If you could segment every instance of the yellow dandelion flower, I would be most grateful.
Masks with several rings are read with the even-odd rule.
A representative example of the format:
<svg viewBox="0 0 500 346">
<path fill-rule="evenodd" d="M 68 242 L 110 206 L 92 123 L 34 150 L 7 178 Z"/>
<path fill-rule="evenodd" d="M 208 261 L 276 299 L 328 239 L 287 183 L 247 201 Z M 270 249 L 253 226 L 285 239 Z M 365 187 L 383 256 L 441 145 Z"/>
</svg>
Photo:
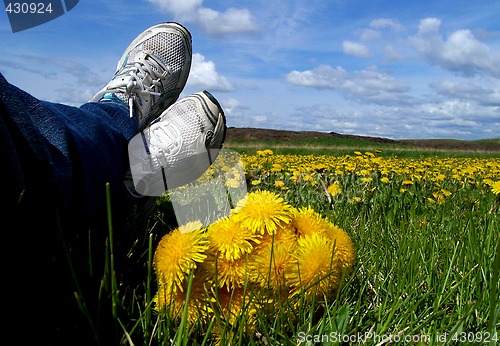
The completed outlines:
<svg viewBox="0 0 500 346">
<path fill-rule="evenodd" d="M 274 187 L 280 189 L 284 190 L 288 189 L 285 184 L 282 180 L 276 180 L 274 183 Z"/>
<path fill-rule="evenodd" d="M 182 282 L 191 269 L 197 268 L 197 263 L 203 262 L 206 257 L 205 251 L 208 249 L 208 241 L 204 229 L 200 229 L 189 232 L 183 233 L 177 228 L 163 237 L 160 241 L 155 251 L 154 258 L 154 267 L 161 285 L 169 291 L 174 284 L 182 290 Z"/>
<path fill-rule="evenodd" d="M 335 183 L 330 184 L 327 188 L 328 194 L 329 192 L 331 196 L 336 196 L 342 193 L 342 189 L 339 182 L 337 181 L 333 182 Z"/>
<path fill-rule="evenodd" d="M 487 185 L 491 185 L 495 182 L 493 180 L 489 178 L 485 178 L 484 180 L 483 178 L 483 183 Z"/>
<path fill-rule="evenodd" d="M 220 257 L 215 253 L 209 250 L 207 259 L 202 263 L 202 267 L 208 271 L 212 276 L 210 280 L 218 283 L 218 287 L 226 287 L 231 288 L 242 287 L 249 278 L 250 274 L 248 270 L 248 261 L 246 256 L 235 260 L 229 260 L 223 257 Z"/>
<path fill-rule="evenodd" d="M 260 238 L 261 236 L 240 225 L 233 217 L 226 217 L 210 225 L 207 232 L 208 239 L 210 243 L 210 247 L 228 260 L 234 260 L 243 257 L 253 249 L 253 244 L 260 242 Z"/>
<path fill-rule="evenodd" d="M 414 181 L 408 180 L 407 179 L 402 181 L 402 185 L 407 186 L 415 184 L 412 182 Z"/>
<path fill-rule="evenodd" d="M 238 314 L 241 308 L 243 300 L 244 294 L 243 288 L 237 288 L 219 287 L 214 293 L 216 294 L 215 299 L 220 309 L 224 316 L 234 315 Z"/>
<path fill-rule="evenodd" d="M 238 202 L 233 215 L 242 226 L 246 227 L 254 232 L 274 234 L 280 225 L 289 223 L 291 220 L 291 206 L 286 202 L 277 194 L 264 190 L 259 190 L 248 194 Z"/>
<path fill-rule="evenodd" d="M 308 234 L 298 239 L 297 248 L 293 255 L 296 260 L 287 274 L 287 279 L 292 288 L 292 294 L 297 294 L 304 288 L 306 296 L 310 297 L 315 293 L 320 296 L 333 294 L 338 286 L 341 275 L 341 262 L 334 259 L 334 251 L 333 244 L 328 238 L 317 233 Z"/>
<path fill-rule="evenodd" d="M 442 194 L 436 192 L 432 194 L 436 202 L 437 203 L 439 204 L 443 204 L 445 201 L 445 196 Z"/>
<path fill-rule="evenodd" d="M 251 184 L 254 186 L 261 184 L 261 180 L 257 179 L 253 180 L 252 179 Z"/>
<path fill-rule="evenodd" d="M 309 182 L 313 181 L 313 179 L 312 175 L 308 174 L 307 174 L 305 175 L 304 175 L 302 179 L 304 180 L 302 181 L 309 181 Z"/>
<path fill-rule="evenodd" d="M 354 244 L 351 238 L 346 231 L 334 224 L 330 222 L 330 226 L 327 230 L 327 237 L 331 240 L 334 245 L 334 253 L 335 259 L 338 259 L 341 263 L 342 268 L 349 270 L 353 268 L 355 260 L 355 256 L 356 252 Z"/>
<path fill-rule="evenodd" d="M 436 181 L 444 181 L 446 177 L 444 174 L 439 173 L 439 174 L 436 175 L 434 179 Z"/>
<path fill-rule="evenodd" d="M 261 287 L 266 287 L 270 286 L 274 291 L 283 291 L 287 285 L 285 283 L 285 272 L 292 264 L 294 260 L 289 250 L 291 248 L 284 243 L 279 241 L 272 244 L 267 244 L 264 248 L 260 248 L 251 258 L 249 262 L 249 266 L 250 270 L 253 274 L 253 281 L 259 283 Z"/>
<path fill-rule="evenodd" d="M 442 193 L 445 197 L 449 197 L 452 193 L 448 190 L 444 189 L 441 190 Z"/>
<path fill-rule="evenodd" d="M 317 212 L 311 207 L 307 206 L 308 207 L 302 207 L 298 209 L 293 208 L 293 218 L 291 224 L 299 238 L 307 234 L 319 233 L 324 235 L 329 227 L 329 221 L 325 219 Z"/>
<path fill-rule="evenodd" d="M 158 290 L 153 299 L 154 309 L 157 311 L 162 311 L 169 314 L 173 318 L 180 319 L 182 316 L 183 310 L 186 303 L 188 304 L 188 320 L 193 323 L 201 318 L 202 319 L 206 319 L 211 312 L 205 285 L 206 281 L 206 277 L 200 270 L 196 269 L 191 285 L 191 290 L 188 299 L 187 294 L 188 282 L 187 278 L 183 281 L 181 287 L 174 285 L 169 288 L 160 284 Z"/>
<path fill-rule="evenodd" d="M 232 167 L 230 165 L 224 164 L 223 163 L 222 167 L 220 167 L 222 171 L 227 172 L 231 171 L 232 169 Z"/>
<path fill-rule="evenodd" d="M 491 185 L 491 192 L 496 195 L 500 195 L 500 179 L 499 181 L 493 182 Z"/>
<path fill-rule="evenodd" d="M 264 149 L 266 150 L 260 150 L 256 151 L 257 156 L 264 157 L 271 156 L 273 155 L 273 151 L 269 149 Z"/>
<path fill-rule="evenodd" d="M 275 165 L 274 163 L 271 169 L 272 172 L 279 172 L 283 170 L 283 168 L 281 164 L 277 163 Z"/>
<path fill-rule="evenodd" d="M 226 186 L 232 188 L 238 188 L 240 186 L 240 182 L 239 178 L 230 178 L 226 180 L 225 183 Z"/>
<path fill-rule="evenodd" d="M 203 225 L 202 225 L 201 221 L 192 221 L 178 227 L 180 233 L 187 233 L 199 230 L 201 229 Z"/>
<path fill-rule="evenodd" d="M 278 227 L 276 233 L 272 234 L 266 233 L 262 236 L 260 240 L 260 244 L 255 245 L 254 248 L 255 248 L 254 252 L 257 252 L 264 248 L 277 242 L 280 242 L 286 245 L 289 249 L 293 249 L 296 245 L 297 235 L 294 227 L 290 224 L 283 224 Z"/>
<path fill-rule="evenodd" d="M 326 170 L 327 168 L 328 167 L 324 164 L 320 163 L 319 164 L 315 164 L 311 167 L 318 172 L 322 172 Z"/>
<path fill-rule="evenodd" d="M 381 180 L 381 182 L 385 184 L 389 183 L 389 178 L 387 177 L 382 177 Z"/>
</svg>

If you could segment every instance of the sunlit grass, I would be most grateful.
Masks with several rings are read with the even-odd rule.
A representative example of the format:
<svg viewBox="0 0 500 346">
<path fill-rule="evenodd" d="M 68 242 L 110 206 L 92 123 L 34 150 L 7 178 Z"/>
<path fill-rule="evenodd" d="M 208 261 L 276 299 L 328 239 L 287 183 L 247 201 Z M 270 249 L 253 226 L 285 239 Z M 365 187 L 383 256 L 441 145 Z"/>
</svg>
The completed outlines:
<svg viewBox="0 0 500 346">
<path fill-rule="evenodd" d="M 454 157 L 498 158 L 500 154 L 500 139 L 479 140 L 475 141 L 445 140 L 407 140 L 400 141 L 384 140 L 376 141 L 354 138 L 319 137 L 314 138 L 311 134 L 310 138 L 304 139 L 295 138 L 283 140 L 269 139 L 230 139 L 225 143 L 225 147 L 244 154 L 255 155 L 259 151 L 272 147 L 274 154 L 293 155 L 332 155 L 336 156 L 352 154 L 356 149 L 362 152 L 369 151 L 373 152 L 381 151 L 381 156 L 388 157 L 394 156 L 414 158 L 420 156 L 432 156 L 445 158 Z M 497 146 L 497 150 L 485 150 L 482 145 L 490 145 Z M 457 150 L 444 149 L 456 145 Z"/>
<path fill-rule="evenodd" d="M 249 191 L 264 190 L 276 193 L 295 207 L 309 206 L 346 231 L 351 237 L 356 247 L 356 259 L 353 271 L 345 277 L 335 297 L 318 298 L 312 303 L 303 293 L 291 297 L 282 304 L 269 306 L 250 318 L 248 313 L 253 301 L 260 301 L 268 291 L 256 291 L 245 284 L 242 293 L 246 299 L 236 315 L 229 317 L 222 312 L 224 304 L 239 297 L 220 297 L 208 303 L 207 309 L 221 311 L 208 320 L 189 321 L 185 304 L 158 312 L 154 309 L 153 298 L 157 288 L 155 273 L 151 270 L 153 254 L 161 237 L 175 227 L 172 223 L 172 211 L 167 200 L 160 199 L 157 212 L 150 218 L 147 230 L 138 230 L 139 237 L 129 250 L 129 261 L 142 263 L 143 281 L 141 285 L 124 289 L 126 282 L 109 285 L 116 319 L 122 344 L 151 345 L 306 345 L 308 341 L 320 341 L 325 344 L 355 344 L 374 345 L 387 343 L 406 344 L 454 345 L 461 341 L 494 345 L 500 317 L 499 286 L 500 258 L 500 196 L 493 187 L 500 179 L 500 158 L 417 156 L 410 158 L 383 155 L 379 152 L 358 151 L 343 155 L 285 155 L 262 149 L 251 155 L 242 155 Z M 189 301 L 193 282 L 197 277 L 190 275 L 185 298 Z M 116 273 L 126 270 L 114 263 Z M 110 280 L 121 276 L 112 274 Z"/>
</svg>

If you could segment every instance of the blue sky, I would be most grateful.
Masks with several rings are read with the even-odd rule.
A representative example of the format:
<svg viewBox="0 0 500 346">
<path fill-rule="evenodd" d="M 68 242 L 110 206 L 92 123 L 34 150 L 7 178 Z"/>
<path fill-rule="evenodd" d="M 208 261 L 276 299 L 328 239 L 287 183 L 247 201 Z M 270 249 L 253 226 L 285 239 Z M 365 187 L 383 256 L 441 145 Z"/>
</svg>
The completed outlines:
<svg viewBox="0 0 500 346">
<path fill-rule="evenodd" d="M 393 138 L 449 138 L 469 140 L 500 137 L 500 1 L 428 0 L 412 1 L 390 0 L 214 0 L 80 0 L 79 4 L 65 15 L 45 24 L 12 34 L 6 13 L 0 14 L 0 70 L 9 81 L 38 98 L 77 106 L 85 102 L 109 80 L 124 49 L 143 30 L 161 21 L 179 21 L 193 34 L 193 65 L 183 96 L 205 89 L 211 91 L 220 101 L 226 113 L 228 126 L 320 131 Z"/>
</svg>

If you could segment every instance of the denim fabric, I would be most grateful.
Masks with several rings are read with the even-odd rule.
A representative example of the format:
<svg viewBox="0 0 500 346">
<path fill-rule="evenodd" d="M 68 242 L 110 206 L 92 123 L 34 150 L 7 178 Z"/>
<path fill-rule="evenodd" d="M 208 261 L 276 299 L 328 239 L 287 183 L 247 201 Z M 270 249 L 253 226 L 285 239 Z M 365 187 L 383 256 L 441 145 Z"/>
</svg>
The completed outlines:
<svg viewBox="0 0 500 346">
<path fill-rule="evenodd" d="M 56 103 L 41 101 L 7 82 L 0 73 L 0 146 L 1 160 L 0 191 L 5 192 L 0 195 L 0 220 L 5 221 L 5 211 L 18 211 L 39 203 L 54 204 L 62 217 L 69 216 L 72 222 L 88 223 L 103 205 L 105 194 L 106 182 L 115 190 L 123 189 L 123 178 L 128 168 L 127 142 L 138 132 L 135 120 L 130 118 L 128 108 L 125 104 L 111 101 L 96 103 L 87 103 L 78 108 Z M 120 204 L 127 199 L 120 198 L 112 202 Z"/>
<path fill-rule="evenodd" d="M 8 325 L 3 327 L 18 338 L 32 337 L 29 343 L 40 345 L 94 345 L 98 334 L 103 333 L 102 341 L 109 337 L 109 344 L 115 344 L 114 335 L 105 325 L 111 311 L 99 298 L 104 270 L 108 228 L 106 202 L 106 183 L 110 184 L 112 212 L 116 233 L 120 231 L 120 219 L 126 217 L 130 202 L 122 179 L 129 168 L 127 146 L 129 141 L 137 132 L 136 119 L 130 119 L 127 105 L 110 101 L 86 104 L 76 107 L 39 100 L 11 84 L 0 73 L 0 228 L 2 243 L 3 283 L 8 287 L 10 299 Z M 85 300 L 85 307 L 102 325 L 91 327 L 75 297 Z"/>
</svg>

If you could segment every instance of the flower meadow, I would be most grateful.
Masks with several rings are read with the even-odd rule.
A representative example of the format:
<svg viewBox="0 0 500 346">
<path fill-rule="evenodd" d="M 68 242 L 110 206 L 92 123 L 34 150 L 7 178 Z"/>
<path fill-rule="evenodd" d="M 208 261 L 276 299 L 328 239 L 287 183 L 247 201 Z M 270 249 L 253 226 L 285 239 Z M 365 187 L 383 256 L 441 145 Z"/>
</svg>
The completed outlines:
<svg viewBox="0 0 500 346">
<path fill-rule="evenodd" d="M 456 344 L 463 341 L 496 344 L 499 325 L 500 158 L 441 158 L 428 156 L 415 158 L 384 157 L 381 152 L 355 152 L 350 155 L 278 155 L 267 149 L 241 155 L 248 194 L 234 205 L 230 214 L 207 226 L 193 221 L 165 233 L 158 242 L 151 262 L 157 278 L 157 286 L 151 304 L 158 319 L 153 333 L 146 334 L 161 344 L 284 345 L 309 344 L 313 341 L 325 344 L 382 344 L 410 340 L 415 344 Z M 230 187 L 243 179 L 228 163 L 226 184 Z M 159 204 L 168 202 L 168 196 Z"/>
<path fill-rule="evenodd" d="M 275 191 L 284 191 L 286 195 L 296 194 L 295 199 L 303 199 L 296 193 L 306 189 L 321 196 L 324 192 L 330 204 L 341 200 L 350 203 L 369 203 L 378 194 L 384 193 L 387 189 L 391 189 L 391 193 L 398 192 L 401 197 L 407 195 L 425 199 L 427 203 L 443 204 L 446 198 L 453 198 L 453 193 L 470 188 L 477 188 L 497 196 L 500 194 L 500 159 L 462 158 L 440 158 L 424 157 L 419 159 L 391 157 L 381 157 L 377 153 L 356 151 L 351 155 L 336 156 L 294 155 L 274 155 L 271 149 L 257 151 L 255 156 L 244 156 L 245 166 L 250 179 L 250 184 L 254 187 L 262 186 Z M 291 189 L 291 194 L 285 192 Z"/>
</svg>

